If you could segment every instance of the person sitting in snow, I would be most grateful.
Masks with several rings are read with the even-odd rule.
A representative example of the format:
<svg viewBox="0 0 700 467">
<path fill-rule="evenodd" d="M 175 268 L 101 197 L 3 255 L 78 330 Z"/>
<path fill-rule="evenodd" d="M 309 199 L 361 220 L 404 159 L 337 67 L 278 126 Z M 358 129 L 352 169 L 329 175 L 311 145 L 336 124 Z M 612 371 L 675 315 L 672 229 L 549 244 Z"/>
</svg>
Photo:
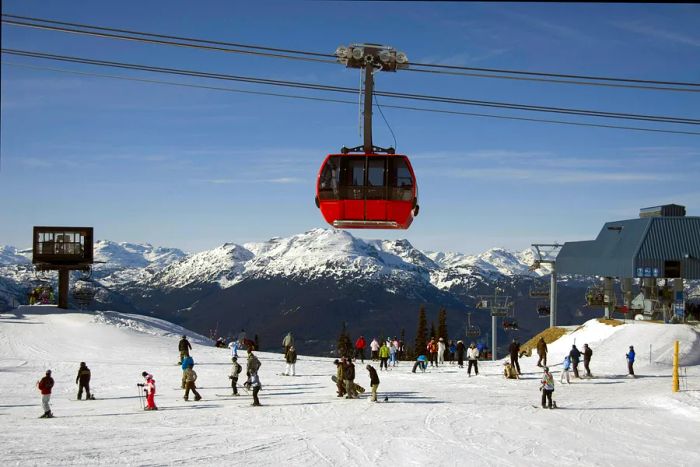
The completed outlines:
<svg viewBox="0 0 700 467">
<path fill-rule="evenodd" d="M 425 371 L 427 367 L 427 363 L 428 359 L 425 355 L 419 355 L 416 360 L 413 367 L 412 372 L 415 373 L 417 368 L 420 368 L 422 372 L 426 372 Z"/>
</svg>

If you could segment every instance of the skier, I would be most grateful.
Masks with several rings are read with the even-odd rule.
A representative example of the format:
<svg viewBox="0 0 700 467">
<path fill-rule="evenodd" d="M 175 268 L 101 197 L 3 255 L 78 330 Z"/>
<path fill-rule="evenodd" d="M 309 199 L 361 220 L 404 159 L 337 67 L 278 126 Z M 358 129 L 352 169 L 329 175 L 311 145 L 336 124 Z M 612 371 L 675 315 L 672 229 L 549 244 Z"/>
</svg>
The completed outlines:
<svg viewBox="0 0 700 467">
<path fill-rule="evenodd" d="M 242 367 L 237 363 L 237 357 L 232 357 L 232 363 L 233 363 L 230 376 L 232 391 L 232 395 L 236 396 L 240 395 L 237 390 L 237 385 L 238 377 L 242 371 Z"/>
<path fill-rule="evenodd" d="M 197 375 L 193 368 L 194 364 L 190 364 L 184 371 L 185 385 L 185 389 L 184 400 L 188 401 L 190 390 L 194 394 L 195 398 L 194 400 L 197 401 L 201 400 L 201 396 L 196 389 L 196 383 Z"/>
<path fill-rule="evenodd" d="M 522 373 L 519 364 L 519 359 L 520 345 L 517 339 L 513 339 L 511 345 L 510 343 L 508 350 L 509 350 L 511 365 L 517 370 L 518 376 Z"/>
<path fill-rule="evenodd" d="M 547 354 L 548 352 L 547 345 L 543 337 L 540 338 L 537 344 L 537 351 L 539 358 L 537 364 L 538 367 L 547 366 Z"/>
<path fill-rule="evenodd" d="M 417 358 L 412 370 L 413 373 L 416 373 L 416 369 L 420 367 L 421 371 L 424 373 L 427 367 L 427 357 L 424 355 L 419 355 Z"/>
<path fill-rule="evenodd" d="M 238 341 L 236 340 L 231 341 L 228 346 L 231 350 L 232 354 L 232 358 L 238 358 L 237 351 L 239 347 Z"/>
<path fill-rule="evenodd" d="M 342 362 L 337 359 L 333 361 L 336 366 L 336 377 L 337 397 L 342 397 L 345 395 L 344 378 L 344 371 L 345 357 L 342 357 Z"/>
<path fill-rule="evenodd" d="M 427 345 L 426 349 L 428 352 L 430 356 L 430 366 L 436 366 L 438 365 L 437 356 L 438 349 L 437 344 L 434 337 L 433 336 Z"/>
<path fill-rule="evenodd" d="M 362 363 L 364 362 L 364 351 L 366 344 L 366 342 L 363 336 L 361 336 L 356 340 L 355 345 L 355 358 L 360 358 Z"/>
<path fill-rule="evenodd" d="M 290 347 L 294 345 L 294 339 L 292 334 L 290 330 L 287 335 L 283 338 L 282 345 L 286 354 Z"/>
<path fill-rule="evenodd" d="M 187 356 L 189 356 L 189 351 L 192 347 L 188 340 L 186 335 L 182 335 L 182 337 L 180 341 L 179 340 L 178 348 L 180 356 L 180 360 L 179 360 L 178 364 L 182 364 L 183 358 Z"/>
<path fill-rule="evenodd" d="M 46 370 L 45 376 L 37 382 L 37 386 L 42 396 L 42 406 L 45 413 L 39 418 L 52 418 L 53 416 L 50 406 L 49 401 L 50 403 L 51 392 L 54 385 L 54 381 L 51 375 L 52 374 L 51 370 Z"/>
<path fill-rule="evenodd" d="M 457 361 L 459 368 L 463 368 L 463 362 L 464 358 L 465 346 L 462 340 L 459 340 L 456 345 L 456 353 Z"/>
<path fill-rule="evenodd" d="M 388 370 L 387 361 L 389 357 L 390 352 L 386 342 L 384 342 L 379 350 L 380 366 L 380 372 L 383 367 L 386 370 Z"/>
<path fill-rule="evenodd" d="M 145 371 L 141 373 L 146 382 L 147 383 L 139 383 L 138 386 L 142 387 L 146 386 L 144 390 L 146 394 L 146 406 L 144 410 L 159 410 L 155 404 L 156 386 L 155 384 L 156 382 L 152 375 Z"/>
<path fill-rule="evenodd" d="M 261 388 L 261 383 L 257 371 L 252 371 L 248 378 L 246 384 L 248 387 L 252 387 L 253 391 L 253 401 L 252 406 L 261 406 L 258 398 L 258 394 Z"/>
<path fill-rule="evenodd" d="M 395 367 L 397 363 L 396 357 L 397 355 L 397 348 L 394 341 L 392 341 L 389 348 L 389 359 L 391 363 L 392 367 Z"/>
<path fill-rule="evenodd" d="M 583 358 L 584 366 L 584 367 L 586 371 L 586 376 L 588 377 L 592 377 L 592 375 L 589 367 L 591 358 L 593 353 L 588 344 L 584 344 Z"/>
<path fill-rule="evenodd" d="M 569 354 L 572 367 L 573 367 L 574 377 L 576 378 L 580 378 L 578 370 L 578 366 L 581 356 L 581 352 L 577 348 L 575 344 L 574 344 Z"/>
<path fill-rule="evenodd" d="M 94 399 L 90 392 L 89 386 L 91 375 L 91 373 L 85 362 L 81 362 L 76 378 L 76 384 L 79 384 L 77 399 L 81 401 L 83 390 L 85 390 L 86 394 L 86 400 Z"/>
<path fill-rule="evenodd" d="M 508 362 L 504 362 L 504 377 L 507 379 L 519 379 L 519 376 L 514 367 Z"/>
<path fill-rule="evenodd" d="M 634 347 L 630 345 L 629 350 L 629 351 L 626 355 L 626 356 L 628 363 L 628 375 L 634 377 L 635 375 L 633 368 L 633 366 L 635 359 L 635 354 Z"/>
<path fill-rule="evenodd" d="M 288 349 L 285 355 L 286 365 L 286 369 L 284 375 L 287 376 L 295 376 L 295 365 L 297 358 L 297 354 L 293 345 L 288 348 Z"/>
<path fill-rule="evenodd" d="M 437 348 L 437 357 L 439 364 L 445 365 L 444 364 L 445 361 L 444 356 L 446 348 L 445 342 L 443 337 L 440 337 L 438 341 Z"/>
<path fill-rule="evenodd" d="M 247 352 L 246 374 L 248 377 L 253 373 L 257 373 L 261 365 L 260 361 L 253 353 L 252 348 L 248 347 Z"/>
<path fill-rule="evenodd" d="M 475 376 L 478 375 L 478 362 L 479 352 L 474 342 L 473 341 L 467 351 L 468 367 L 468 375 L 470 378 L 472 367 L 473 367 L 475 371 Z"/>
<path fill-rule="evenodd" d="M 354 388 L 355 368 L 351 358 L 347 358 L 345 363 L 343 373 L 344 382 L 345 386 L 346 398 L 348 399 L 355 398 L 353 399 L 359 398 Z"/>
<path fill-rule="evenodd" d="M 376 338 L 374 338 L 370 344 L 371 354 L 372 361 L 376 361 L 378 358 L 378 353 L 380 345 L 379 344 Z"/>
<path fill-rule="evenodd" d="M 571 365 L 570 355 L 566 355 L 563 362 L 563 368 L 560 380 L 560 383 L 564 384 L 563 383 L 564 377 L 566 380 L 567 384 L 570 384 L 570 379 L 569 372 Z"/>
<path fill-rule="evenodd" d="M 181 383 L 181 389 L 185 389 L 186 385 L 186 379 L 185 372 L 189 367 L 194 366 L 194 361 L 192 357 L 188 355 L 183 358 L 181 367 L 183 372 L 182 374 Z"/>
<path fill-rule="evenodd" d="M 374 367 L 368 364 L 365 368 L 368 370 L 370 378 L 370 384 L 372 389 L 371 396 L 369 400 L 373 402 L 377 402 L 377 389 L 380 383 L 377 373 Z"/>
<path fill-rule="evenodd" d="M 546 408 L 553 409 L 552 395 L 554 391 L 554 379 L 552 375 L 549 371 L 549 368 L 545 366 L 544 369 L 544 373 L 541 381 L 541 385 L 540 390 L 542 394 L 541 402 L 542 408 Z"/>
</svg>

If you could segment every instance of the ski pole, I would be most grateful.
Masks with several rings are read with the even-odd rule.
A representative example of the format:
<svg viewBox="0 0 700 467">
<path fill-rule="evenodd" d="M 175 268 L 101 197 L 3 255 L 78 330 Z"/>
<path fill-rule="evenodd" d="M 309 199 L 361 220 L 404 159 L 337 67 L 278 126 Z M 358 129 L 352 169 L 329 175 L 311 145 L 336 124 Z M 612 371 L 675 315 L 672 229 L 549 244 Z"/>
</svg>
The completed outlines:
<svg viewBox="0 0 700 467">
<path fill-rule="evenodd" d="M 145 410 L 145 404 L 143 398 L 142 388 L 138 383 L 137 386 L 138 396 L 140 404 L 142 410 Z"/>
</svg>

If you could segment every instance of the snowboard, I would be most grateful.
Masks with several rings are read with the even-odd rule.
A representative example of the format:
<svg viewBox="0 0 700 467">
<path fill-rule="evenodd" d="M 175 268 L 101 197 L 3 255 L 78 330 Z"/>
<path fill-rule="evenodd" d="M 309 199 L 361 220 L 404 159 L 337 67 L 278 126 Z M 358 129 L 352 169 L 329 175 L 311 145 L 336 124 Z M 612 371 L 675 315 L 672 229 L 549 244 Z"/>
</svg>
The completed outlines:
<svg viewBox="0 0 700 467">
<path fill-rule="evenodd" d="M 557 405 L 556 401 L 553 401 L 553 404 L 552 409 L 555 409 L 560 408 Z M 542 408 L 541 406 L 533 405 L 532 407 L 537 409 L 541 409 Z"/>
<path fill-rule="evenodd" d="M 352 383 L 354 384 L 354 389 L 356 392 L 361 394 L 365 392 L 365 389 L 361 386 L 356 383 Z M 334 375 L 330 377 L 332 381 L 337 384 L 338 381 L 337 376 Z"/>
</svg>

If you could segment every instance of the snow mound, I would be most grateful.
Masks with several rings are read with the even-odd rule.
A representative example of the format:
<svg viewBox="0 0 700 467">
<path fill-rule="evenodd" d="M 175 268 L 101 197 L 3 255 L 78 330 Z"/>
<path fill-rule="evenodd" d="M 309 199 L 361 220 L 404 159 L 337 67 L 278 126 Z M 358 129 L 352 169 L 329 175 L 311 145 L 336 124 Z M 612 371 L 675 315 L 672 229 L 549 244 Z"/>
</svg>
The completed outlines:
<svg viewBox="0 0 700 467">
<path fill-rule="evenodd" d="M 92 322 L 114 326 L 121 328 L 125 328 L 154 336 L 171 337 L 180 337 L 185 334 L 190 342 L 205 345 L 211 345 L 212 343 L 210 339 L 188 330 L 178 325 L 156 318 L 146 316 L 130 314 L 126 314 L 110 311 L 97 311 Z"/>
</svg>

